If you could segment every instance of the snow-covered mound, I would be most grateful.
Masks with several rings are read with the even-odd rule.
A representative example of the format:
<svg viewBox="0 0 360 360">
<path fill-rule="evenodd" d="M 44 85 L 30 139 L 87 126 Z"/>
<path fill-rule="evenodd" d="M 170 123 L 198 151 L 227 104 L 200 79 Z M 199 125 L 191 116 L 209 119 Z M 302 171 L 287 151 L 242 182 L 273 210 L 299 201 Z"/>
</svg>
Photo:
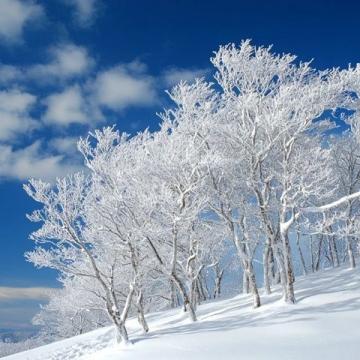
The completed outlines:
<svg viewBox="0 0 360 360">
<path fill-rule="evenodd" d="M 263 307 L 253 310 L 248 296 L 238 296 L 233 298 L 201 305 L 198 310 L 199 322 L 190 323 L 186 315 L 178 310 L 151 314 L 148 316 L 151 332 L 147 335 L 142 335 L 136 320 L 129 320 L 129 327 L 133 345 L 123 348 L 114 344 L 114 331 L 111 327 L 98 330 L 79 336 L 4 358 L 8 360 L 68 360 L 72 359 L 117 360 L 159 360 L 192 359 L 201 360 L 222 359 L 267 360 L 342 359 L 353 360 L 360 359 L 360 270 L 337 269 L 325 271 L 298 279 L 296 283 L 296 292 L 298 301 L 296 305 L 286 305 L 281 301 L 279 292 L 263 297 Z"/>
</svg>

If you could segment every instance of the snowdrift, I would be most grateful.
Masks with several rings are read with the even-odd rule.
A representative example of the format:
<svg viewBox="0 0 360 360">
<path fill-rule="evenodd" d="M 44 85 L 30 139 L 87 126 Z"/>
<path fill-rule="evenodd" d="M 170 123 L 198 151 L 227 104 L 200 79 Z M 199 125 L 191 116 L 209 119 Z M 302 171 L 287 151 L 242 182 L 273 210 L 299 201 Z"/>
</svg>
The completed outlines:
<svg viewBox="0 0 360 360">
<path fill-rule="evenodd" d="M 86 334 L 3 358 L 7 360 L 68 360 L 73 359 L 114 360 L 179 360 L 189 359 L 204 360 L 221 359 L 268 360 L 341 359 L 354 360 L 360 358 L 360 270 L 331 269 L 296 280 L 297 305 L 285 305 L 278 289 L 270 296 L 262 296 L 263 306 L 255 310 L 251 308 L 251 301 L 248 296 L 240 295 L 233 298 L 204 304 L 198 308 L 198 323 L 190 323 L 186 315 L 178 309 L 149 315 L 150 334 L 143 335 L 136 321 L 131 319 L 128 324 L 133 344 L 125 348 L 114 343 L 114 330 L 110 327 L 94 331 Z"/>
</svg>

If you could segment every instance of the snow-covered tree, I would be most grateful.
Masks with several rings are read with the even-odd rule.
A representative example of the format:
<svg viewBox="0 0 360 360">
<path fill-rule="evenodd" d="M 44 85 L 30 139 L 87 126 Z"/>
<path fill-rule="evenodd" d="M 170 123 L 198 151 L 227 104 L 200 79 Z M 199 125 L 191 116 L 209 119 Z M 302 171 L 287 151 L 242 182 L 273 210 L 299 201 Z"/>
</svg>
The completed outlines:
<svg viewBox="0 0 360 360">
<path fill-rule="evenodd" d="M 102 314 L 106 313 L 117 329 L 118 340 L 129 341 L 125 322 L 130 314 L 136 314 L 144 331 L 149 331 L 145 312 L 169 304 L 183 307 L 193 321 L 197 320 L 196 308 L 203 300 L 220 295 L 224 272 L 232 267 L 235 257 L 243 272 L 243 288 L 251 293 L 254 308 L 261 304 L 254 264 L 262 260 L 265 295 L 270 293 L 272 283 L 281 282 L 285 302 L 295 303 L 294 283 L 295 279 L 294 258 L 290 239 L 294 237 L 304 275 L 310 267 L 315 272 L 326 260 L 338 267 L 342 250 L 338 245 L 341 238 L 345 240 L 347 256 L 351 265 L 355 266 L 356 242 L 360 235 L 358 213 L 360 168 L 359 161 L 360 128 L 357 124 L 360 90 L 360 68 L 316 70 L 307 62 L 299 62 L 294 55 L 274 53 L 271 47 L 255 47 L 247 39 L 238 47 L 232 44 L 220 47 L 211 60 L 216 71 L 214 84 L 198 78 L 192 83 L 181 82 L 168 93 L 174 105 L 160 114 L 160 129 L 154 132 L 146 130 L 134 136 L 122 134 L 111 126 L 95 131 L 79 142 L 79 150 L 83 155 L 88 175 L 78 174 L 59 179 L 53 184 L 31 179 L 25 187 L 26 192 L 43 207 L 29 216 L 29 220 L 42 223 L 42 227 L 31 235 L 38 247 L 26 257 L 37 266 L 54 268 L 60 272 L 64 287 L 41 312 L 37 320 L 50 323 L 52 311 L 65 312 L 67 321 L 53 322 L 59 333 L 67 334 L 81 332 L 103 323 Z M 329 139 L 329 132 L 333 127 L 332 119 L 340 108 L 352 130 Z M 71 302 L 72 297 L 85 292 L 89 294 L 88 302 Z M 307 264 L 303 243 L 310 238 L 310 258 Z M 76 319 L 76 327 L 71 324 L 71 319 Z"/>
<path fill-rule="evenodd" d="M 31 180 L 24 187 L 29 196 L 42 205 L 41 210 L 36 210 L 28 216 L 31 221 L 42 223 L 42 227 L 30 236 L 38 246 L 36 250 L 27 254 L 27 258 L 37 266 L 54 268 L 62 273 L 76 277 L 88 277 L 95 280 L 96 287 L 95 291 L 101 291 L 107 313 L 117 328 L 118 341 L 128 342 L 128 335 L 125 325 L 134 292 L 134 287 L 132 282 L 125 284 L 124 292 L 120 294 L 115 287 L 115 281 L 122 277 L 117 277 L 118 265 L 121 261 L 122 254 L 117 248 L 113 249 L 110 244 L 97 236 L 96 225 L 88 227 L 86 215 L 87 197 L 91 179 L 80 173 L 62 179 L 58 179 L 54 185 L 37 180 Z M 126 268 L 121 268 L 122 274 L 127 274 Z M 124 298 L 123 304 L 120 304 L 120 297 Z"/>
</svg>

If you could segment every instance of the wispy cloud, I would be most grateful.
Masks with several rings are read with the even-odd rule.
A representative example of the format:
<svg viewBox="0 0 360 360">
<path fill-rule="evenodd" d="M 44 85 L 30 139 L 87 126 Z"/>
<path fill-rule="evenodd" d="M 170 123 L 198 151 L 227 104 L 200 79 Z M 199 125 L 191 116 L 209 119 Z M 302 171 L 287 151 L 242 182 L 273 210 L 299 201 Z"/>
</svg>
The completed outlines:
<svg viewBox="0 0 360 360">
<path fill-rule="evenodd" d="M 1 64 L 0 65 L 0 85 L 5 85 L 13 82 L 18 80 L 22 77 L 23 73 L 21 69 L 13 65 Z"/>
<path fill-rule="evenodd" d="M 44 16 L 44 12 L 43 7 L 33 0 L 0 0 L 0 39 L 8 43 L 12 43 L 21 42 L 25 26 L 30 23 L 34 23 Z"/>
<path fill-rule="evenodd" d="M 85 47 L 79 46 L 72 43 L 65 43 L 50 47 L 48 51 L 50 59 L 48 63 L 34 65 L 29 67 L 24 71 L 24 75 L 28 78 L 41 81 L 46 83 L 52 80 L 66 80 L 75 77 L 81 76 L 87 73 L 91 69 L 94 64 L 94 61 Z"/>
<path fill-rule="evenodd" d="M 31 117 L 30 112 L 36 101 L 36 96 L 29 93 L 21 91 L 17 89 L 12 89 L 8 90 L 0 91 L 0 141 L 8 141 L 13 139 L 16 135 L 27 132 L 38 126 L 38 123 Z"/>
<path fill-rule="evenodd" d="M 74 12 L 74 19 L 77 24 L 81 27 L 87 27 L 91 26 L 94 22 L 97 16 L 98 10 L 100 6 L 101 2 L 100 0 L 63 0 L 65 4 L 71 6 Z"/>
<path fill-rule="evenodd" d="M 0 301 L 17 300 L 47 300 L 52 292 L 57 290 L 53 288 L 41 287 L 0 287 Z"/>
<path fill-rule="evenodd" d="M 35 178 L 41 178 L 45 180 L 51 181 L 58 177 L 71 173 L 73 173 L 81 169 L 81 165 L 65 159 L 64 155 L 51 155 L 42 150 L 41 142 L 39 140 L 27 147 L 19 149 L 15 149 L 8 145 L 0 145 L 0 177 L 10 179 L 14 179 L 22 181 L 32 177 Z"/>
<path fill-rule="evenodd" d="M 150 107 L 161 104 L 160 89 L 173 86 L 182 80 L 189 81 L 208 75 L 208 70 L 197 68 L 188 69 L 173 67 L 154 77 L 145 64 L 137 60 L 127 63 L 121 63 L 105 69 L 99 67 L 86 47 L 67 42 L 50 47 L 47 51 L 48 59 L 41 63 L 18 67 L 10 65 L 0 64 L 0 85 L 4 90 L 0 90 L 0 180 L 5 178 L 23 181 L 30 177 L 41 178 L 50 181 L 83 168 L 75 147 L 76 139 L 75 134 L 81 129 L 85 130 L 105 121 L 107 116 L 131 107 Z M 27 145 L 21 145 L 18 135 L 28 134 Z M 53 129 L 49 131 L 49 127 L 56 127 L 61 133 L 54 136 Z M 131 125 L 135 131 L 140 125 L 134 121 Z M 28 91 L 23 89 L 32 89 L 34 94 Z M 32 132 L 33 128 L 39 131 Z"/>
<path fill-rule="evenodd" d="M 50 147 L 55 150 L 60 154 L 66 154 L 70 156 L 74 156 L 74 154 L 78 154 L 77 147 L 77 143 L 79 139 L 76 137 L 68 136 L 70 137 L 59 137 L 51 139 L 49 143 Z"/>
<path fill-rule="evenodd" d="M 171 87 L 177 84 L 181 81 L 185 81 L 190 82 L 194 80 L 195 78 L 199 78 L 207 76 L 209 74 L 210 70 L 206 68 L 202 69 L 197 68 L 193 69 L 180 68 L 176 67 L 172 67 L 172 68 L 165 70 L 162 76 L 165 86 Z"/>
<path fill-rule="evenodd" d="M 62 85 L 75 78 L 81 78 L 88 74 L 95 64 L 95 60 L 91 56 L 85 47 L 76 45 L 71 42 L 54 45 L 47 49 L 45 54 L 47 61 L 22 67 L 6 64 L 0 64 L 0 85 L 5 86 L 16 83 L 20 84 L 34 82 L 38 85 L 46 85 L 53 84 Z"/>
<path fill-rule="evenodd" d="M 31 320 L 35 314 L 39 312 L 40 308 L 40 304 L 46 303 L 49 299 L 49 295 L 58 289 L 46 287 L 8 287 L 0 286 L 0 329 L 12 330 L 18 332 L 33 330 L 35 326 L 31 324 Z"/>
<path fill-rule="evenodd" d="M 146 106 L 153 105 L 157 100 L 157 95 L 155 87 L 155 82 L 154 78 L 146 73 L 146 68 L 143 63 L 136 62 L 132 62 L 127 64 L 121 64 L 99 73 L 92 85 L 95 101 L 100 105 L 116 111 L 121 110 L 130 106 Z"/>
</svg>

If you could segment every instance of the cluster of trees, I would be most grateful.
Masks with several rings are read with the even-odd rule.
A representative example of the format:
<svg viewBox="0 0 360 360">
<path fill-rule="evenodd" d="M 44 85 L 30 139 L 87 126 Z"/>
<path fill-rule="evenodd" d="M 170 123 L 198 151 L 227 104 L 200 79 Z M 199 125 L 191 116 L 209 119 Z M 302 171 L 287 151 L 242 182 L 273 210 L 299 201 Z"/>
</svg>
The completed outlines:
<svg viewBox="0 0 360 360">
<path fill-rule="evenodd" d="M 360 225 L 359 219 L 360 161 L 360 130 L 359 121 L 360 67 L 319 71 L 289 55 L 277 55 L 269 48 L 253 46 L 249 41 L 243 41 L 240 46 L 230 45 L 220 47 L 211 60 L 216 70 L 214 84 L 198 78 L 192 84 L 182 82 L 170 91 L 169 95 L 175 105 L 161 114 L 160 130 L 153 132 L 145 131 L 131 137 L 108 127 L 94 132 L 77 143 L 88 171 L 64 177 L 51 184 L 32 179 L 24 187 L 29 196 L 42 205 L 29 216 L 30 221 L 41 222 L 41 228 L 30 236 L 36 243 L 35 250 L 26 254 L 27 259 L 37 266 L 57 269 L 63 286 L 35 318 L 48 334 L 71 336 L 112 322 L 117 330 L 118 341 L 129 342 L 125 321 L 130 314 L 136 315 L 144 331 L 150 331 L 145 316 L 150 310 L 168 306 L 183 308 L 193 321 L 197 321 L 196 310 L 201 301 L 220 296 L 225 272 L 242 271 L 243 291 L 250 294 L 255 308 L 261 306 L 260 285 L 264 288 L 265 297 L 277 283 L 282 288 L 284 300 L 288 303 L 296 302 L 294 287 L 296 263 L 300 264 L 302 272 L 316 271 L 325 266 L 338 266 L 346 262 L 355 267 Z M 337 122 L 347 123 L 349 130 L 334 130 Z M 263 267 L 260 273 L 254 270 L 254 261 Z"/>
</svg>

